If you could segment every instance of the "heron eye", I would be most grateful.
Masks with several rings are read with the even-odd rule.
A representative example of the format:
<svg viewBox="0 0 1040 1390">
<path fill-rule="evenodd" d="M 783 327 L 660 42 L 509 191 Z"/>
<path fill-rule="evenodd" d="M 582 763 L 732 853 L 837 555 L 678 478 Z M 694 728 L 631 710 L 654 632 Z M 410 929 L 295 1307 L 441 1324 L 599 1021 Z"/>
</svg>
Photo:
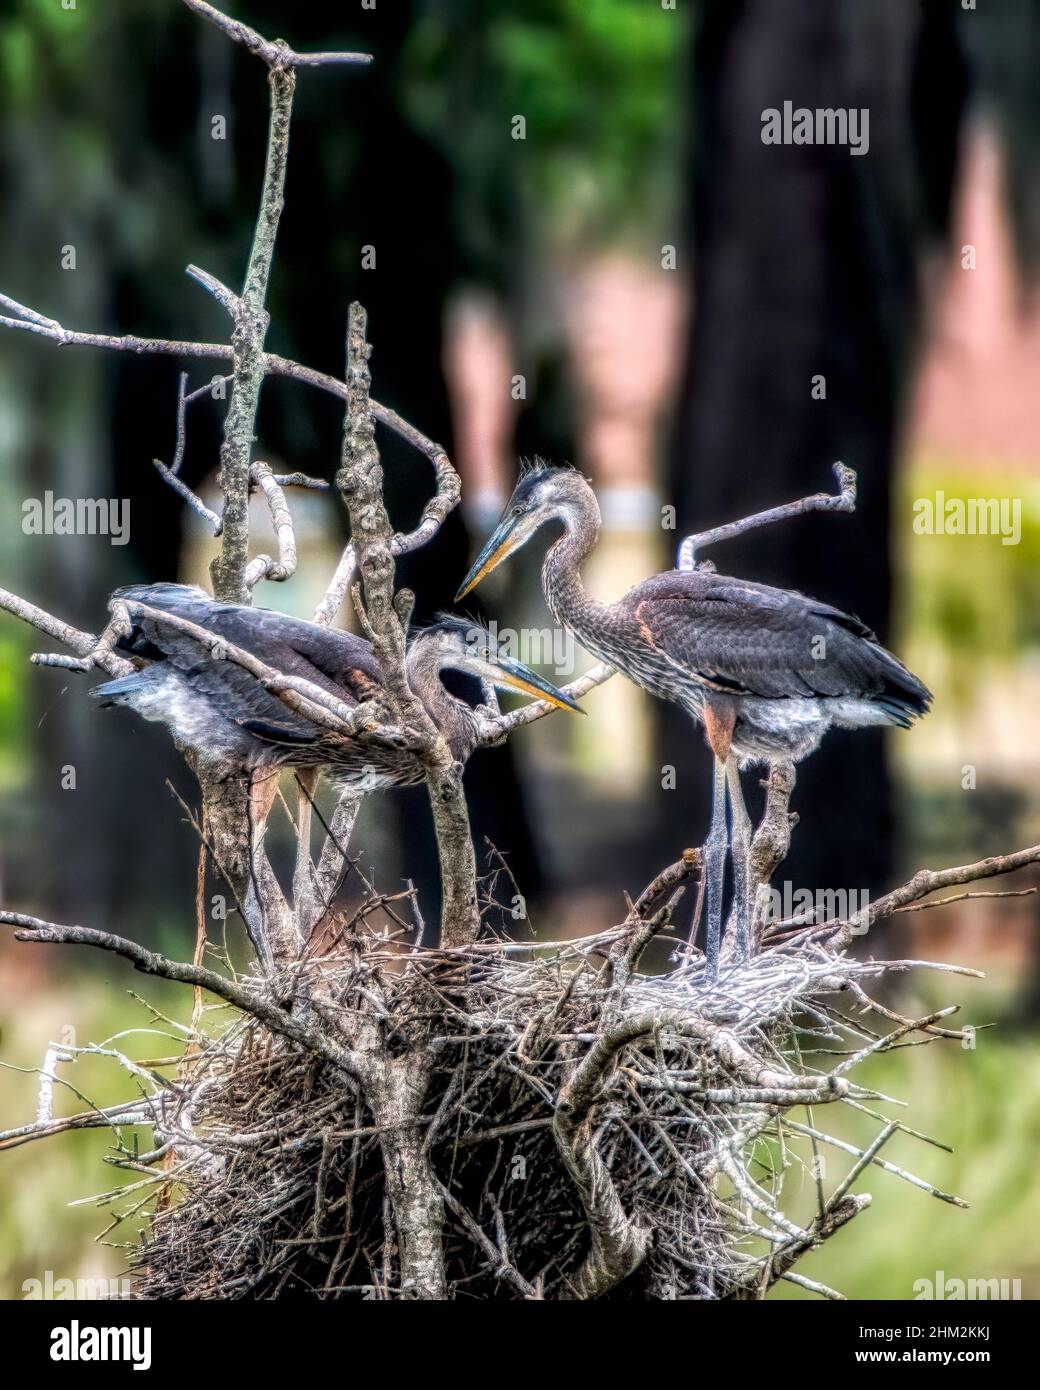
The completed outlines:
<svg viewBox="0 0 1040 1390">
<path fill-rule="evenodd" d="M 485 659 L 490 659 L 491 655 L 491 650 L 489 647 L 485 647 L 483 651 L 483 655 Z"/>
<path fill-rule="evenodd" d="M 524 510 L 522 506 L 517 506 L 513 508 L 512 515 L 515 517 L 521 516 Z"/>
</svg>

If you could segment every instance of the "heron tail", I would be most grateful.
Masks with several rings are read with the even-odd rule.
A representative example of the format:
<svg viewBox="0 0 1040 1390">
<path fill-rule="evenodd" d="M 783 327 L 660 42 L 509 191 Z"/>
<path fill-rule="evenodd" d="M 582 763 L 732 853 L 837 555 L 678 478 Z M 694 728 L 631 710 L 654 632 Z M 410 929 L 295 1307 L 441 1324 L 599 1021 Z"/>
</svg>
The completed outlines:
<svg viewBox="0 0 1040 1390">
<path fill-rule="evenodd" d="M 103 707 L 128 703 L 128 698 L 141 692 L 145 685 L 147 679 L 144 672 L 138 671 L 91 688 L 90 695 L 100 701 Z"/>
<path fill-rule="evenodd" d="M 909 728 L 915 720 L 927 714 L 933 702 L 932 692 L 894 656 L 881 648 L 885 659 L 884 688 L 874 700 L 891 722 L 900 727 Z"/>
</svg>

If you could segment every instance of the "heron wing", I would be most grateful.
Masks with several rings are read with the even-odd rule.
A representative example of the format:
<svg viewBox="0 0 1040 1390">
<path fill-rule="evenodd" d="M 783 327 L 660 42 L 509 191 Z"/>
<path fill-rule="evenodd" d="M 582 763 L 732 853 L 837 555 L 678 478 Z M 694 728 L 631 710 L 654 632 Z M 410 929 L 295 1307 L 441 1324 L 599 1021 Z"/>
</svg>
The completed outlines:
<svg viewBox="0 0 1040 1390">
<path fill-rule="evenodd" d="M 207 646 L 162 619 L 165 614 L 181 617 L 243 649 L 282 673 L 308 680 L 349 705 L 370 697 L 376 687 L 378 668 L 368 643 L 352 634 L 331 631 L 273 611 L 220 603 L 195 586 L 157 584 L 129 586 L 112 595 L 144 604 L 157 612 L 135 620 L 134 630 L 122 645 L 151 662 L 167 664 L 180 672 L 194 693 L 212 702 L 214 715 L 227 719 L 258 735 L 260 729 L 279 730 L 279 741 L 301 743 L 312 741 L 319 733 L 314 723 L 290 710 L 246 670 L 230 661 L 215 660 Z"/>
<path fill-rule="evenodd" d="M 673 571 L 641 584 L 623 600 L 647 642 L 670 663 L 714 690 L 772 698 L 857 696 L 876 699 L 892 689 L 916 704 L 925 700 L 929 692 L 879 642 L 871 630 L 853 616 L 797 593 L 701 571 Z"/>
<path fill-rule="evenodd" d="M 196 586 L 166 584 L 129 586 L 114 593 L 113 598 L 128 598 L 195 623 L 284 673 L 308 680 L 349 704 L 367 698 L 379 680 L 379 667 L 368 642 L 353 634 L 327 628 L 271 610 L 217 602 Z M 165 659 L 196 676 L 205 665 L 218 670 L 217 682 L 231 681 L 239 689 L 256 679 L 231 663 L 213 662 L 205 646 L 157 618 L 142 619 L 127 645 L 142 656 Z"/>
</svg>

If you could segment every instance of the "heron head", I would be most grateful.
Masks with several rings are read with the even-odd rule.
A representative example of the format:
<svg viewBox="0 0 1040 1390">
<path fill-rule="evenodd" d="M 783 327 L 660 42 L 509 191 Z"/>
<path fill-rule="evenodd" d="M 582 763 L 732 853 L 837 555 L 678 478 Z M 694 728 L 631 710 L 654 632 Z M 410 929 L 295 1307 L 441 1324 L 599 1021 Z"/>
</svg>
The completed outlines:
<svg viewBox="0 0 1040 1390">
<path fill-rule="evenodd" d="M 419 633 L 415 640 L 423 648 L 423 655 L 432 660 L 437 670 L 446 669 L 460 671 L 493 684 L 496 688 L 516 690 L 534 697 L 546 699 L 553 705 L 580 713 L 585 712 L 561 691 L 529 667 L 512 658 L 489 630 L 481 624 L 472 620 L 441 614 L 435 624 Z"/>
<path fill-rule="evenodd" d="M 568 525 L 596 502 L 591 487 L 577 471 L 568 467 L 551 467 L 539 462 L 522 474 L 496 528 L 480 552 L 456 595 L 456 602 L 468 593 L 509 555 L 524 545 L 546 521 L 559 520 Z"/>
</svg>

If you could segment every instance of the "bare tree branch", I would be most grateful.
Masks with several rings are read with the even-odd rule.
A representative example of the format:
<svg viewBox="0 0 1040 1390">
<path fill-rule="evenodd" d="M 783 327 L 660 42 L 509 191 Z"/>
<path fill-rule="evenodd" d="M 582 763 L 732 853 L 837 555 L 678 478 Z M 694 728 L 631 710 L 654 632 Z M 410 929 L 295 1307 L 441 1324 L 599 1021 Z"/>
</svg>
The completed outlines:
<svg viewBox="0 0 1040 1390">
<path fill-rule="evenodd" d="M 53 1120 L 53 1095 L 57 1064 L 72 1061 L 74 1056 L 65 1048 L 51 1044 L 47 1049 L 40 1075 L 37 1109 L 37 1126 L 49 1126 Z"/>
<path fill-rule="evenodd" d="M 956 866 L 941 870 L 919 870 L 909 881 L 873 902 L 848 920 L 828 924 L 820 931 L 832 948 L 839 949 L 848 945 L 857 936 L 865 934 L 877 921 L 885 919 L 897 910 L 938 890 L 1005 874 L 1040 863 L 1040 844 L 1011 854 L 992 856 L 968 865 Z"/>
<path fill-rule="evenodd" d="M 484 721 L 481 737 L 481 746 L 491 746 L 501 743 L 512 731 L 542 718 L 559 708 L 546 700 L 536 699 L 516 710 Z M 601 662 L 585 674 L 560 689 L 571 700 L 578 700 L 591 690 L 604 683 L 616 674 L 616 669 Z"/>
<path fill-rule="evenodd" d="M 475 859 L 461 777 L 445 739 L 408 685 L 405 657 L 405 634 L 394 603 L 393 537 L 382 494 L 382 478 L 368 397 L 370 382 L 365 310 L 356 302 L 350 306 L 347 342 L 347 378 L 349 393 L 344 427 L 342 465 L 336 479 L 348 509 L 352 538 L 364 586 L 365 606 L 359 611 L 383 671 L 385 685 L 399 725 L 420 735 L 419 755 L 425 767 L 440 861 L 442 885 L 441 941 L 443 946 L 461 946 L 476 939 L 479 928 Z"/>
<path fill-rule="evenodd" d="M 248 584 L 250 464 L 260 392 L 265 375 L 263 350 L 269 319 L 265 305 L 278 228 L 284 202 L 284 188 L 295 79 L 293 68 L 269 66 L 270 108 L 269 132 L 260 210 L 241 297 L 225 299 L 225 306 L 233 316 L 233 378 L 220 455 L 220 486 L 224 498 L 220 555 L 212 564 L 215 597 L 232 602 L 250 602 L 250 589 Z M 185 0 L 193 6 L 202 0 Z"/>
<path fill-rule="evenodd" d="M 870 1207 L 871 1201 L 869 1194 L 845 1197 L 811 1223 L 802 1237 L 787 1242 L 774 1253 L 768 1264 L 764 1285 L 760 1271 L 756 1270 L 749 1276 L 746 1285 L 749 1295 L 760 1297 L 777 1279 L 790 1277 L 789 1271 L 799 1258 L 809 1250 L 822 1244 L 862 1211 Z M 822 1291 L 824 1286 L 820 1286 L 813 1291 Z M 805 1286 L 811 1286 L 808 1280 Z"/>
<path fill-rule="evenodd" d="M 752 529 L 813 511 L 830 511 L 853 512 L 856 504 L 856 473 L 839 461 L 832 466 L 840 489 L 837 494 L 818 493 L 685 538 L 680 545 L 677 566 L 679 570 L 695 569 L 697 552 L 710 545 L 737 537 Z"/>
<path fill-rule="evenodd" d="M 156 458 L 151 461 L 161 477 L 188 505 L 193 511 L 212 527 L 214 536 L 219 537 L 223 528 L 222 518 L 206 505 L 183 481 L 171 467 L 167 467 L 161 460 Z"/>
<path fill-rule="evenodd" d="M 297 550 L 292 518 L 281 484 L 268 464 L 260 461 L 252 463 L 250 472 L 252 482 L 262 490 L 268 502 L 278 547 L 278 561 L 262 553 L 251 560 L 247 568 L 246 585 L 251 591 L 261 579 L 282 582 L 290 578 L 297 569 Z"/>
<path fill-rule="evenodd" d="M 0 910 L 0 923 L 15 927 L 15 939 L 24 942 L 86 945 L 115 953 L 130 961 L 137 971 L 204 989 L 256 1018 L 273 1031 L 328 1059 L 353 1078 L 358 1078 L 365 1070 L 362 1060 L 350 1049 L 332 1039 L 325 1030 L 319 1031 L 273 1004 L 264 993 L 241 985 L 207 968 L 173 960 L 122 937 L 95 929 L 50 923 L 28 915 Z"/>
<path fill-rule="evenodd" d="M 281 39 L 269 41 L 247 25 L 230 17 L 203 0 L 183 0 L 189 9 L 218 28 L 228 37 L 262 59 L 271 69 L 351 64 L 366 65 L 372 63 L 372 56 L 364 53 L 340 51 L 309 53 L 297 53 Z"/>
<path fill-rule="evenodd" d="M 428 457 L 434 470 L 436 491 L 425 506 L 418 525 L 411 533 L 395 533 L 389 542 L 391 555 L 395 558 L 419 549 L 436 535 L 448 515 L 458 504 L 461 494 L 461 482 L 445 451 L 420 433 L 395 413 L 368 399 L 370 414 Z M 355 547 L 352 540 L 346 546 L 324 596 L 314 613 L 313 620 L 322 625 L 332 625 L 342 605 L 357 567 Z"/>
<path fill-rule="evenodd" d="M 0 303 L 13 310 L 18 317 L 0 315 L 0 326 L 36 333 L 61 346 L 80 346 L 127 352 L 136 355 L 166 355 L 231 362 L 234 357 L 234 348 L 229 344 L 141 337 L 136 335 L 112 335 L 68 330 L 55 321 L 0 293 Z M 429 439 L 396 412 L 374 400 L 370 400 L 371 414 L 376 423 L 389 429 L 426 456 L 435 470 L 436 494 L 427 504 L 419 526 L 405 538 L 410 542 L 397 553 L 405 553 L 427 542 L 458 503 L 460 492 L 459 478 L 442 447 Z M 265 374 L 285 377 L 305 384 L 346 401 L 348 392 L 344 381 L 281 356 L 264 352 L 262 359 Z M 186 398 L 189 403 L 212 390 L 209 385 L 197 389 Z M 320 480 L 312 480 L 307 486 L 328 486 Z"/>
<path fill-rule="evenodd" d="M 609 1039 L 600 1039 L 585 1057 L 558 1096 L 553 1118 L 553 1131 L 563 1162 L 576 1188 L 588 1224 L 589 1249 L 575 1276 L 570 1281 L 575 1299 L 593 1299 L 601 1296 L 637 1269 L 646 1256 L 649 1234 L 626 1213 L 606 1164 L 592 1135 L 591 1113 L 603 1075 L 619 1051 L 633 1038 L 645 1035 L 637 1025 L 635 1033 L 619 1030 Z"/>
<path fill-rule="evenodd" d="M 658 874 L 632 906 L 625 923 L 625 930 L 609 951 L 611 984 L 605 1011 L 611 1010 L 611 1023 L 620 1009 L 624 994 L 644 950 L 657 933 L 666 928 L 671 919 L 671 914 L 691 878 L 702 875 L 702 855 L 700 849 L 685 849 L 682 858 Z"/>
<path fill-rule="evenodd" d="M 170 466 L 170 471 L 175 475 L 179 474 L 183 463 L 186 446 L 186 416 L 188 401 L 187 391 L 188 374 L 185 370 L 180 372 L 178 382 L 178 397 L 176 419 L 176 439 L 174 456 Z"/>
<path fill-rule="evenodd" d="M 84 1112 L 72 1116 L 24 1125 L 0 1133 L 0 1152 L 35 1140 L 76 1129 L 114 1126 L 120 1124 L 151 1123 L 153 1116 L 140 1100 L 135 1100 Z"/>
<path fill-rule="evenodd" d="M 93 635 L 79 630 L 7 590 L 0 589 L 0 607 L 69 647 L 77 654 L 78 664 L 74 669 L 84 669 L 93 663 L 113 677 L 127 674 L 135 669 L 132 662 L 110 650 L 99 649 L 98 639 Z M 53 664 L 48 660 L 34 655 L 34 664 Z"/>
<path fill-rule="evenodd" d="M 443 1183 L 439 1184 L 443 1201 L 500 1277 L 510 1283 L 523 1299 L 537 1299 L 537 1291 L 504 1256 L 466 1209 L 451 1193 Z"/>
</svg>

